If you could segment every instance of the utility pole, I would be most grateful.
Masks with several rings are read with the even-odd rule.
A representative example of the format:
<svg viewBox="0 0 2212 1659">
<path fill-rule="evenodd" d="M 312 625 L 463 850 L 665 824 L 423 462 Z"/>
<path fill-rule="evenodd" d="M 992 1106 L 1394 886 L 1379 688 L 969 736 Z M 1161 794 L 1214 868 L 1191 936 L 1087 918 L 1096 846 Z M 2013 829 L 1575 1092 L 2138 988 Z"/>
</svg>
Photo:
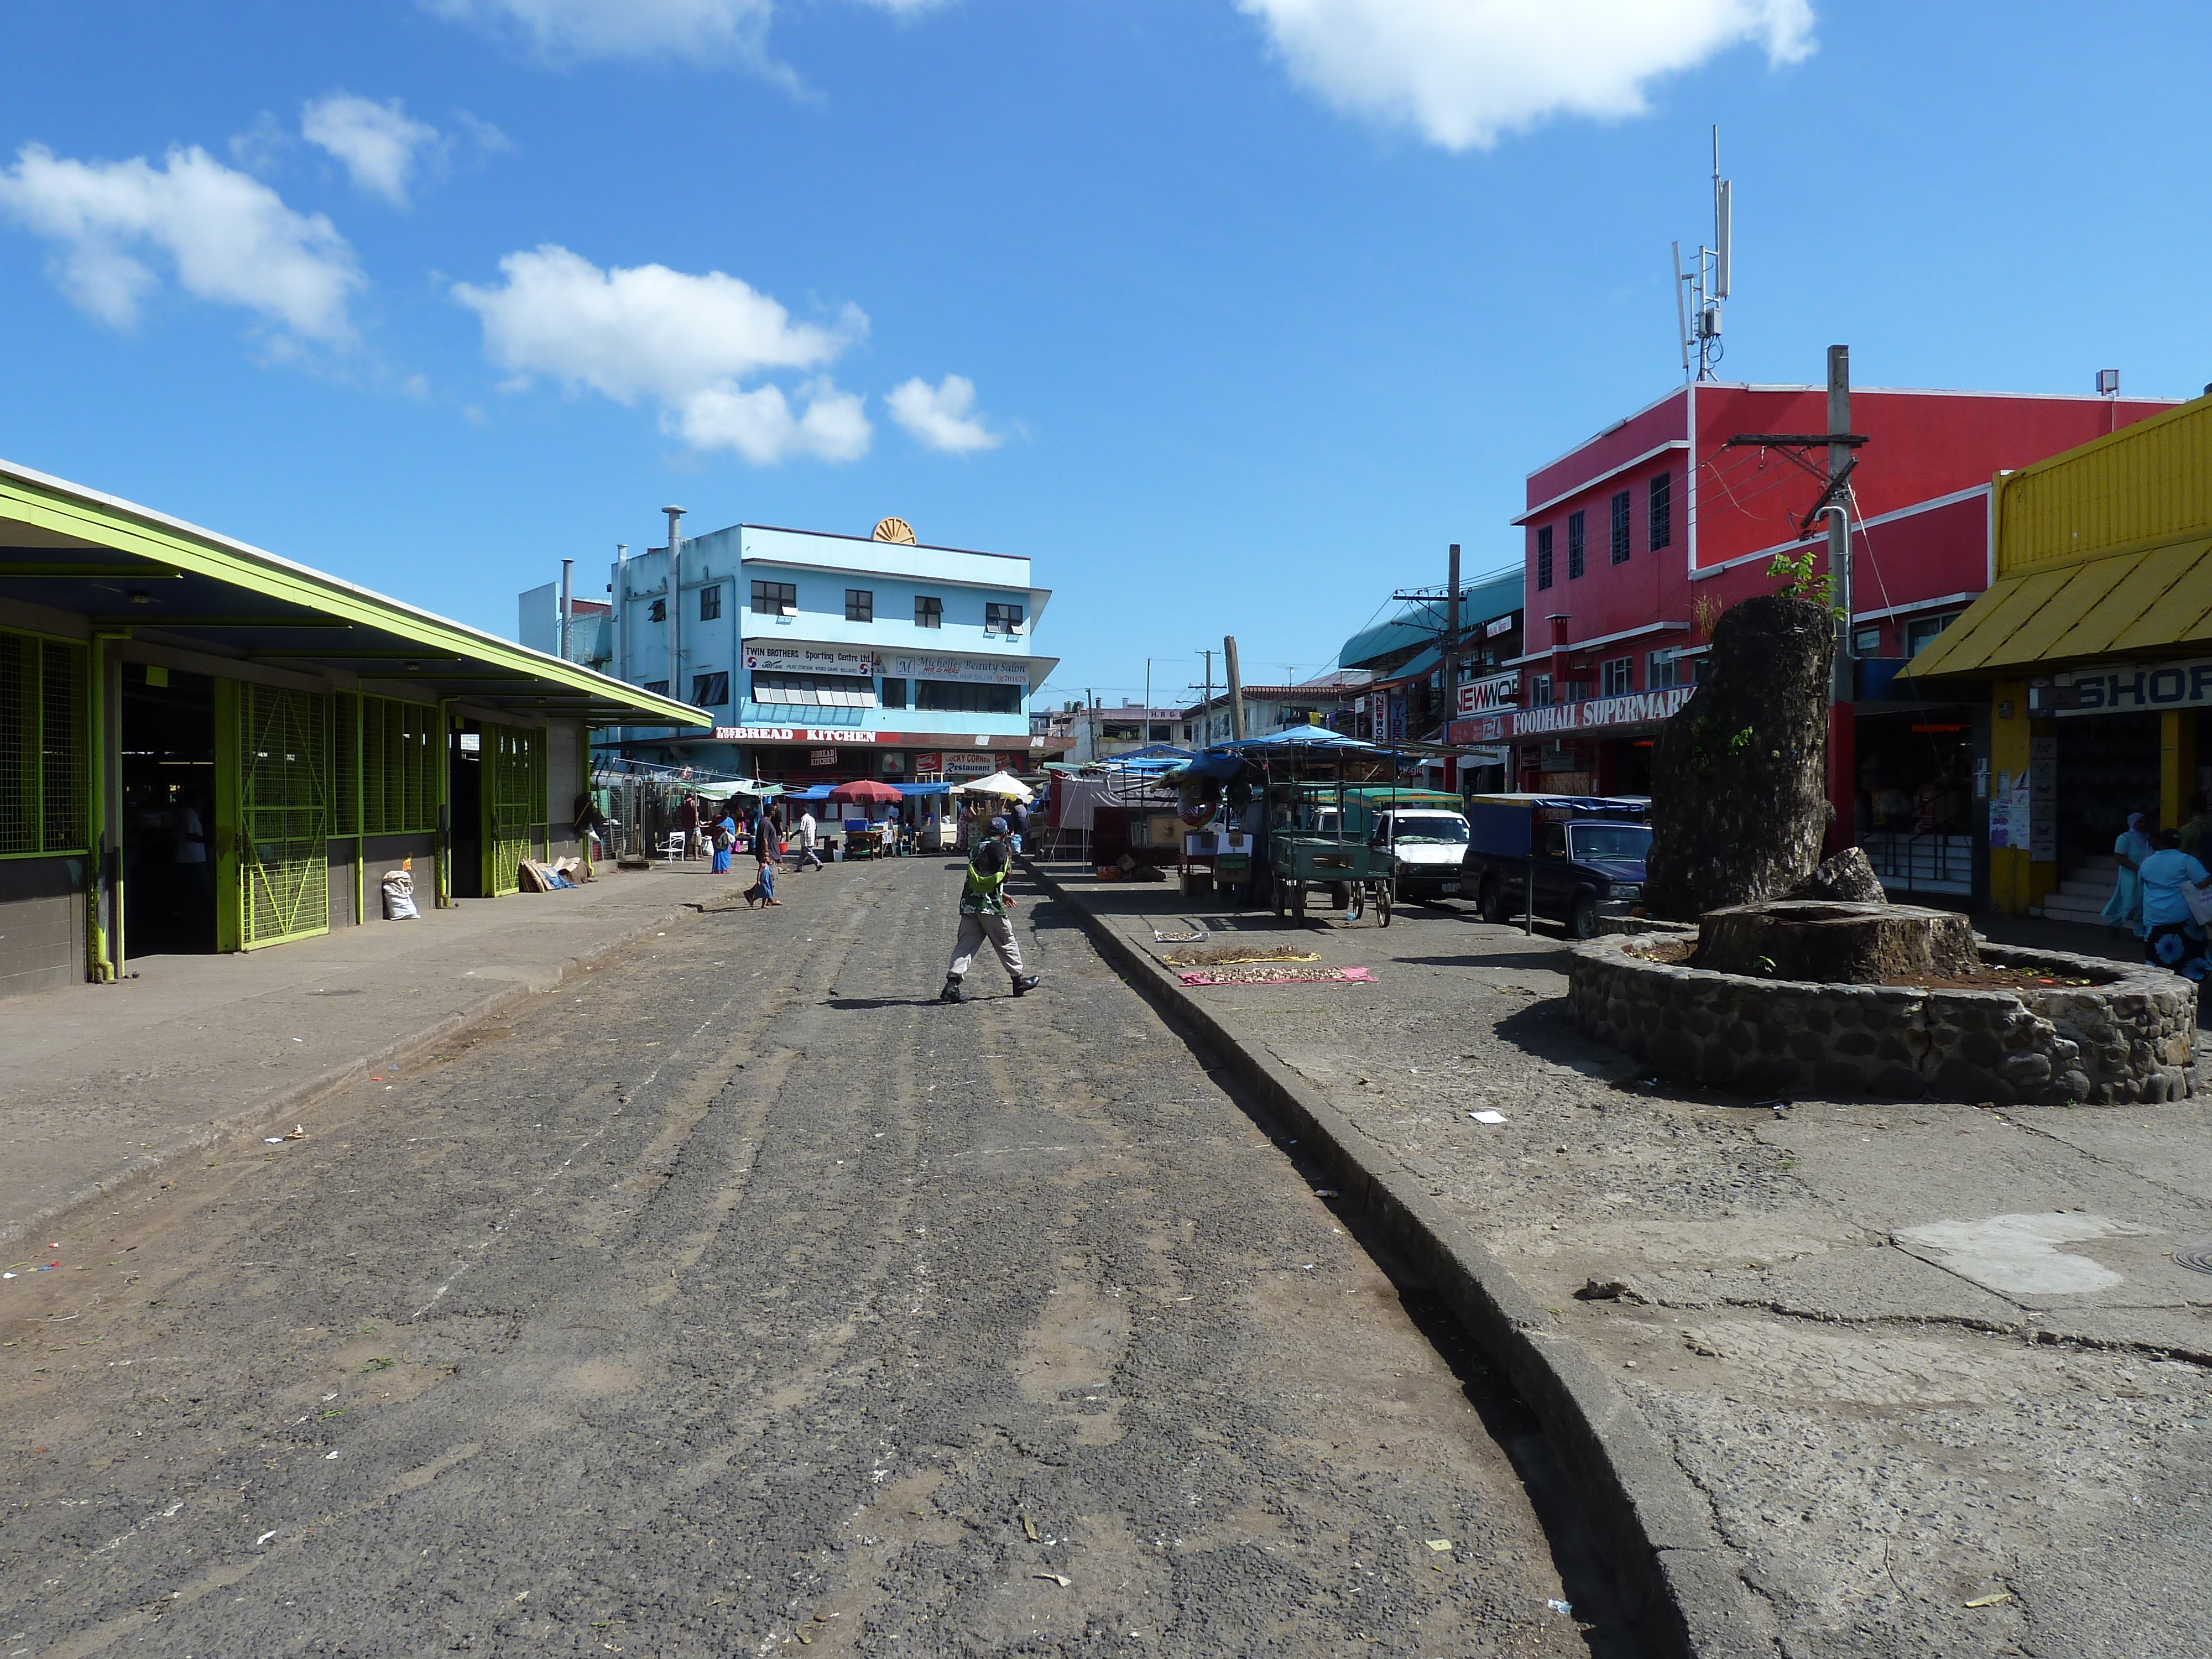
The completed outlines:
<svg viewBox="0 0 2212 1659">
<path fill-rule="evenodd" d="M 1246 738 L 1246 720 L 1237 643 L 1234 636 L 1224 636 L 1224 652 L 1232 741 L 1241 741 Z"/>
<path fill-rule="evenodd" d="M 1460 544 L 1453 544 L 1449 546 L 1445 634 L 1441 664 L 1444 688 L 1443 738 L 1448 744 L 1451 740 L 1450 726 L 1457 714 L 1458 661 L 1460 641 L 1461 602 Z M 1456 792 L 1458 777 L 1458 759 L 1451 755 L 1444 762 L 1444 785 L 1447 792 Z"/>
<path fill-rule="evenodd" d="M 668 679 L 666 695 L 672 699 L 681 700 L 679 673 L 680 649 L 680 555 L 682 542 L 679 523 L 686 510 L 678 505 L 663 507 L 669 521 L 668 550 L 667 621 Z"/>
<path fill-rule="evenodd" d="M 1142 738 L 1143 741 L 1142 746 L 1149 746 L 1151 725 L 1152 670 L 1152 659 L 1147 657 L 1146 661 Z"/>
<path fill-rule="evenodd" d="M 1212 661 L 1214 652 L 1210 648 L 1201 648 L 1205 662 L 1205 690 L 1198 738 L 1201 748 L 1211 741 L 1210 722 L 1212 717 L 1211 708 L 1213 684 Z"/>
<path fill-rule="evenodd" d="M 1094 763 L 1101 760 L 1097 705 L 1095 689 L 1085 688 L 1087 722 L 1091 734 L 1090 759 Z"/>
</svg>

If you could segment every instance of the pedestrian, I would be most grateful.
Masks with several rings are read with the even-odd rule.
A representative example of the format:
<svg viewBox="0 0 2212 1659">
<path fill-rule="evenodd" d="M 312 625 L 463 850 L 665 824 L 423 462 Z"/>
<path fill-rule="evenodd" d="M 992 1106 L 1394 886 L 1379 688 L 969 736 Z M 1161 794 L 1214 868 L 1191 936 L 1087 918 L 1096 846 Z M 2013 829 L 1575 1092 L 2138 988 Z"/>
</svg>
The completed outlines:
<svg viewBox="0 0 2212 1659">
<path fill-rule="evenodd" d="M 1025 805 L 1018 799 L 1011 804 L 1010 811 L 1012 835 L 1012 846 L 1014 851 L 1019 853 L 1026 850 L 1026 837 L 1029 821 L 1029 813 Z"/>
<path fill-rule="evenodd" d="M 781 837 L 764 806 L 757 810 L 749 822 L 749 831 L 757 866 L 757 878 L 755 885 L 746 892 L 749 907 L 756 902 L 765 908 L 781 904 L 775 896 L 775 877 L 776 863 L 781 854 Z"/>
<path fill-rule="evenodd" d="M 2212 854 L 2212 845 L 2205 840 L 2208 831 L 2212 831 L 2212 802 L 2203 792 L 2191 795 L 2188 803 L 2191 816 L 2179 829 L 2179 850 L 2202 860 L 2208 854 Z"/>
<path fill-rule="evenodd" d="M 687 792 L 679 805 L 678 824 L 683 835 L 683 856 L 687 859 L 702 856 L 703 853 L 700 827 L 700 808 L 696 797 Z"/>
<path fill-rule="evenodd" d="M 731 868 L 732 851 L 735 841 L 734 825 L 726 815 L 714 824 L 712 839 L 712 872 L 717 874 L 728 873 Z"/>
<path fill-rule="evenodd" d="M 586 870 L 601 856 L 601 830 L 606 821 L 597 804 L 592 791 L 588 788 L 576 794 L 572 824 Z"/>
<path fill-rule="evenodd" d="M 2200 982 L 2212 969 L 2212 959 L 2208 959 L 2207 933 L 2197 914 L 2200 908 L 2212 915 L 2212 897 L 2202 890 L 2211 876 L 2199 859 L 2179 849 L 2179 833 L 2172 829 L 2159 832 L 2159 848 L 2142 860 L 2138 874 L 2147 957 Z"/>
<path fill-rule="evenodd" d="M 2141 890 L 2138 872 L 2141 862 L 2155 850 L 2144 828 L 2145 816 L 2139 811 L 2129 814 L 2126 828 L 2114 842 L 2114 854 L 2118 866 L 2114 888 L 2101 912 L 2116 936 L 2124 927 L 2140 937 L 2144 935 Z"/>
<path fill-rule="evenodd" d="M 959 931 L 939 1000 L 953 1004 L 963 1001 L 963 979 L 981 945 L 988 939 L 1009 975 L 1017 999 L 1039 985 L 1039 976 L 1024 973 L 1018 945 L 1006 913 L 1018 901 L 1004 889 L 1011 859 L 1004 842 L 994 838 L 981 841 L 967 867 L 959 907 Z"/>
<path fill-rule="evenodd" d="M 799 871 L 811 867 L 817 871 L 823 866 L 817 852 L 818 825 L 810 809 L 803 806 L 798 823 Z"/>
</svg>

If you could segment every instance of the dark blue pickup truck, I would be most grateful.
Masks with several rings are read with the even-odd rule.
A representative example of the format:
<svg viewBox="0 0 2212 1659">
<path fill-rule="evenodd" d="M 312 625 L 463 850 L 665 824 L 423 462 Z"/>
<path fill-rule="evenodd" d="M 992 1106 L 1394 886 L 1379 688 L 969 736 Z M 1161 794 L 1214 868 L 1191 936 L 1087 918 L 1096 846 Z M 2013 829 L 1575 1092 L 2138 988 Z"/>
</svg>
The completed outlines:
<svg viewBox="0 0 2212 1659">
<path fill-rule="evenodd" d="M 1650 836 L 1648 799 L 1515 793 L 1473 796 L 1465 809 L 1471 833 L 1465 873 L 1486 921 L 1501 923 L 1522 914 L 1532 882 L 1534 914 L 1563 921 L 1574 939 L 1592 938 L 1602 914 L 1625 913 L 1642 897 Z"/>
</svg>

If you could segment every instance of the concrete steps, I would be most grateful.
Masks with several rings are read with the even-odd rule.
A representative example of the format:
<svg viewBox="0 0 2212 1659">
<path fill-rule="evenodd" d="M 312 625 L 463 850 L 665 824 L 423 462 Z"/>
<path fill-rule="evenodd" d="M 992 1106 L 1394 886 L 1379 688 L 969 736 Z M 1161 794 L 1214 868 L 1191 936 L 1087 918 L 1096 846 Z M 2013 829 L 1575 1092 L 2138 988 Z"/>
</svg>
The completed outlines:
<svg viewBox="0 0 2212 1659">
<path fill-rule="evenodd" d="M 2101 913 L 2113 887 L 2118 868 L 2116 859 L 2108 854 L 2089 860 L 2069 869 L 2056 891 L 2047 896 L 2038 911 L 2034 911 L 2046 919 L 2094 926 L 2106 926 Z"/>
</svg>

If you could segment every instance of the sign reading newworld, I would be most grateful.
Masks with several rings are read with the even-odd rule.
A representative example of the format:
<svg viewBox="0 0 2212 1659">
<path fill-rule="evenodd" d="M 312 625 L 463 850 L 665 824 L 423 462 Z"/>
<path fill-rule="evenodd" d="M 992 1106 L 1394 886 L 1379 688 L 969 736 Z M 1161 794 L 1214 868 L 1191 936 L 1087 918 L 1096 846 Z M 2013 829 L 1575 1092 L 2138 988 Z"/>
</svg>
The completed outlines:
<svg viewBox="0 0 2212 1659">
<path fill-rule="evenodd" d="M 1457 691 L 1457 713 L 1462 716 L 1491 712 L 1518 706 L 1521 677 L 1515 672 L 1462 684 Z"/>
<path fill-rule="evenodd" d="M 1030 670 L 1027 658 L 1003 659 L 896 651 L 880 653 L 881 672 L 890 677 L 953 683 L 1028 686 Z"/>
<path fill-rule="evenodd" d="M 1656 724 L 1673 716 L 1691 696 L 1693 687 L 1679 688 L 1516 710 L 1510 716 L 1513 737 L 1522 738 L 1547 733 L 1599 731 L 1606 728 Z"/>
<path fill-rule="evenodd" d="M 781 672 L 808 672 L 851 676 L 872 676 L 878 672 L 877 653 L 854 647 L 824 645 L 772 643 L 748 640 L 744 646 L 746 669 Z"/>
<path fill-rule="evenodd" d="M 2060 695 L 2053 700 L 2057 714 L 2115 714 L 2172 708 L 2212 707 L 2212 658 L 2144 666 L 2134 664 L 2078 670 L 2054 676 Z"/>
</svg>

